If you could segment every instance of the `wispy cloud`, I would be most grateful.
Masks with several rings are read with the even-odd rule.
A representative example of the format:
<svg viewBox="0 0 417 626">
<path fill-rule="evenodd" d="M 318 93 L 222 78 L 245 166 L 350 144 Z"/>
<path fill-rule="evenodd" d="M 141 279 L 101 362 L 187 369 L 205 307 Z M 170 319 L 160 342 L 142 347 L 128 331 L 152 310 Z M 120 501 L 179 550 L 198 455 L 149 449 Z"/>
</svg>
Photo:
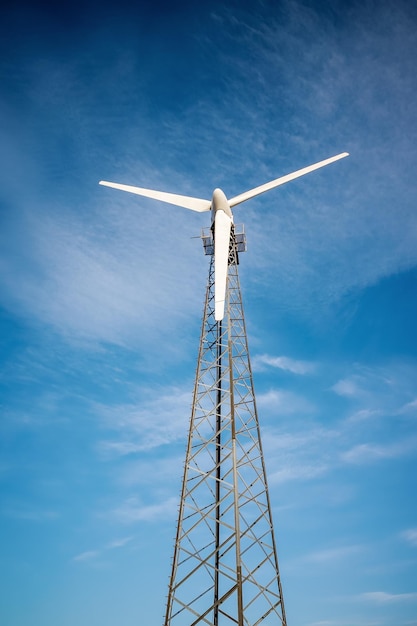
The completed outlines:
<svg viewBox="0 0 417 626">
<path fill-rule="evenodd" d="M 112 549 L 119 548 L 123 547 L 132 541 L 133 537 L 132 536 L 128 536 L 123 538 L 114 540 L 107 544 L 106 548 L 108 549 Z"/>
<path fill-rule="evenodd" d="M 406 540 L 408 543 L 414 547 L 417 547 L 417 528 L 411 528 L 406 530 L 401 533 L 402 538 Z"/>
<path fill-rule="evenodd" d="M 266 354 L 262 355 L 255 355 L 252 361 L 253 370 L 262 371 L 267 366 L 291 372 L 292 373 L 301 375 L 311 373 L 316 369 L 316 364 L 308 361 L 298 360 L 283 356 L 278 356 L 274 357 Z"/>
<path fill-rule="evenodd" d="M 394 603 L 413 602 L 417 601 L 417 592 L 407 593 L 390 593 L 382 591 L 374 591 L 360 594 L 359 599 L 371 602 L 377 604 L 382 605 Z"/>
<path fill-rule="evenodd" d="M 288 465 L 278 470 L 270 472 L 268 482 L 272 485 L 284 483 L 295 480 L 309 481 L 313 480 L 327 472 L 329 468 L 327 464 L 320 464 L 319 461 L 317 465 L 306 465 L 308 464 L 300 465 L 296 464 Z"/>
<path fill-rule="evenodd" d="M 348 417 L 349 422 L 358 422 L 356 423 L 364 422 L 380 417 L 384 413 L 380 410 L 366 409 L 360 409 Z"/>
<path fill-rule="evenodd" d="M 305 555 L 304 560 L 311 562 L 320 563 L 328 563 L 342 560 L 345 561 L 347 557 L 354 555 L 363 553 L 365 549 L 364 546 L 358 545 L 352 545 L 348 546 L 341 546 L 322 550 Z"/>
<path fill-rule="evenodd" d="M 122 548 L 132 541 L 133 537 L 129 536 L 130 537 L 126 537 L 114 540 L 110 542 L 104 546 L 98 549 L 85 551 L 73 557 L 73 562 L 88 562 L 95 561 L 109 551 Z"/>
<path fill-rule="evenodd" d="M 375 367 L 369 367 L 357 362 L 351 366 L 351 371 L 337 380 L 329 387 L 333 392 L 351 402 L 357 408 L 351 418 L 361 421 L 370 417 L 385 417 L 389 416 L 396 417 L 403 414 L 412 413 L 415 401 L 410 399 L 415 393 L 414 383 L 417 373 L 416 364 L 412 361 L 394 360 L 392 362 L 382 363 Z"/>
<path fill-rule="evenodd" d="M 139 522 L 151 522 L 160 519 L 166 519 L 166 516 L 173 518 L 178 506 L 178 498 L 170 497 L 164 501 L 154 504 L 144 504 L 136 497 L 131 497 L 125 501 L 123 505 L 115 509 L 111 512 L 111 516 L 123 523 L 129 524 Z"/>
<path fill-rule="evenodd" d="M 392 373 L 381 367 L 373 369 L 359 364 L 354 365 L 353 372 L 337 381 L 331 388 L 333 392 L 343 397 L 355 399 L 363 401 L 367 401 L 376 388 L 380 393 L 380 391 L 387 388 L 391 390 L 395 382 L 395 372 L 394 367 Z"/>
<path fill-rule="evenodd" d="M 316 394 L 312 404 L 308 390 L 305 397 L 291 392 L 272 389 L 260 395 L 260 412 L 262 419 L 269 418 L 264 431 L 264 447 L 269 469 L 271 482 L 282 483 L 295 480 L 307 481 L 320 477 L 339 467 L 391 462 L 416 453 L 417 433 L 414 428 L 410 428 L 410 422 L 399 415 L 398 411 L 415 386 L 415 368 L 413 364 L 396 363 L 378 367 L 374 369 L 356 365 L 352 374 L 339 378 L 339 383 L 333 391 L 338 391 L 340 396 L 339 405 L 327 415 L 320 409 Z M 387 437 L 386 425 L 395 421 L 395 436 Z M 326 378 L 322 378 L 317 382 L 324 389 L 333 387 L 326 384 Z M 279 426 L 273 415 L 280 415 Z M 352 402 L 355 410 L 351 413 Z M 327 371 L 322 366 L 320 371 Z"/>
<path fill-rule="evenodd" d="M 178 381 L 189 350 L 195 353 L 208 264 L 198 241 L 188 239 L 211 219 L 97 186 L 101 178 L 208 198 L 217 185 L 229 196 L 345 149 L 352 153 L 348 159 L 236 208 L 235 219 L 246 223 L 249 249 L 241 259 L 245 307 L 254 329 L 266 318 L 265 339 L 258 349 L 271 378 L 286 377 L 288 389 L 272 389 L 258 396 L 258 406 L 267 417 L 264 444 L 275 482 L 300 481 L 281 490 L 320 521 L 320 534 L 330 531 L 322 552 L 311 545 L 309 590 L 317 606 L 297 602 L 295 622 L 302 624 L 336 616 L 333 626 L 364 626 L 376 622 L 374 605 L 369 598 L 359 606 L 361 619 L 348 619 L 351 608 L 334 602 L 331 593 L 322 598 L 315 587 L 346 590 L 350 580 L 363 591 L 368 568 L 347 567 L 338 581 L 328 564 L 355 560 L 340 535 L 373 532 L 375 518 L 391 525 L 395 516 L 383 514 L 391 499 L 377 498 L 380 509 L 360 505 L 371 482 L 385 479 L 385 472 L 356 471 L 371 458 L 383 471 L 404 453 L 403 444 L 415 426 L 415 370 L 405 394 L 396 378 L 394 385 L 353 366 L 330 363 L 313 371 L 303 355 L 344 350 L 376 358 L 391 346 L 376 344 L 379 326 L 361 326 L 366 345 L 347 345 L 331 313 L 346 299 L 349 308 L 360 290 L 417 263 L 417 224 L 415 180 L 416 18 L 414 4 L 403 0 L 384 2 L 327 3 L 286 0 L 279 2 L 187 3 L 187 11 L 171 11 L 168 17 L 139 4 L 126 16 L 109 3 L 69 13 L 64 25 L 60 12 L 30 12 L 34 28 L 22 30 L 22 15 L 12 10 L 20 29 L 6 33 L 0 112 L 5 113 L 0 146 L 3 178 L 0 277 L 1 304 L 14 328 L 7 357 L 38 331 L 86 349 L 114 345 L 121 347 L 119 381 L 125 381 L 122 393 L 111 377 L 92 376 L 85 361 L 55 387 L 66 396 L 68 386 L 101 399 L 91 420 L 91 405 L 76 406 L 71 439 L 50 430 L 7 439 L 12 464 L 25 460 L 18 473 L 10 472 L 8 488 L 29 496 L 53 496 L 69 504 L 87 538 L 86 516 L 102 502 L 112 523 L 153 524 L 175 512 L 176 502 L 171 498 L 170 470 L 187 431 L 192 385 L 174 390 L 168 378 Z M 89 539 L 70 553 L 80 567 L 134 546 L 123 538 L 96 541 L 97 517 Z M 29 569 L 53 580 L 56 541 L 51 541 L 49 557 L 21 571 L 10 567 L 10 582 L 26 596 L 34 590 Z M 349 488 L 356 498 L 343 511 L 321 507 L 320 496 Z M 151 364 L 154 372 L 172 356 L 157 383 L 144 366 L 127 376 L 122 364 L 127 353 Z M 25 546 L 37 544 L 38 532 L 20 542 L 16 523 L 16 552 L 26 564 L 32 556 Z M 71 606 L 75 623 L 90 589 L 75 585 Z M 292 537 L 315 525 L 307 513 L 291 528 L 287 548 L 293 550 Z M 33 401 L 30 388 L 16 385 L 8 393 L 25 401 L 33 420 Z M 42 602 L 26 602 L 33 615 L 25 616 L 20 606 L 21 622 L 42 622 Z M 155 624 L 159 605 L 150 597 L 142 622 Z M 394 600 L 392 625 L 415 619 L 415 611 L 401 617 Z M 285 325 L 289 311 L 306 322 L 305 336 L 297 323 Z M 62 417 L 64 400 L 40 414 Z M 64 490 L 56 484 L 61 463 L 68 468 Z M 115 615 L 126 594 L 116 589 L 112 603 Z M 51 619 L 59 613 L 59 593 L 47 609 Z M 267 340 L 289 330 L 282 347 Z M 387 600 L 380 602 L 381 624 L 387 624 Z M 398 462 L 388 488 L 404 475 Z M 318 325 L 326 331 L 324 345 L 312 331 Z M 32 373 L 40 362 L 31 354 L 26 371 Z M 147 577 L 149 553 L 137 565 Z M 113 619 L 103 600 L 100 606 L 105 621 Z M 156 591 L 149 577 L 143 591 Z M 395 590 L 413 591 L 396 580 Z M 102 464 L 90 450 L 97 444 Z M 389 551 L 382 550 L 385 565 L 389 566 Z M 62 530 L 72 520 L 62 515 Z M 118 495 L 107 495 L 116 482 Z M 381 320 L 390 312 L 380 306 Z M 109 354 L 101 353 L 104 369 Z"/>
<path fill-rule="evenodd" d="M 353 618 L 347 619 L 324 620 L 313 622 L 308 624 L 308 626 L 380 626 L 384 623 L 380 621 L 371 620 L 372 621 Z"/>
<path fill-rule="evenodd" d="M 80 553 L 71 559 L 74 561 L 84 562 L 85 561 L 89 561 L 96 558 L 100 555 L 101 555 L 101 551 L 97 550 L 91 550 Z"/>
<path fill-rule="evenodd" d="M 106 428 L 120 433 L 123 438 L 115 440 L 103 440 L 97 445 L 100 451 L 108 455 L 119 455 L 124 456 L 145 450 L 149 450 L 185 438 L 191 410 L 191 395 L 189 390 L 185 391 L 177 388 L 158 390 L 154 388 L 150 394 L 145 390 L 142 401 L 137 404 L 121 405 L 112 406 L 96 405 L 96 411 Z"/>
<path fill-rule="evenodd" d="M 111 441 L 105 440 L 99 442 L 97 446 L 99 451 L 105 455 L 115 456 L 125 456 L 139 452 L 144 451 L 144 444 L 140 444 L 134 443 L 130 441 Z"/>
<path fill-rule="evenodd" d="M 317 424 L 307 426 L 301 422 L 300 429 L 294 432 L 287 432 L 269 427 L 264 432 L 263 445 L 268 467 L 268 479 L 271 485 L 285 483 L 291 481 L 311 481 L 325 474 L 335 465 L 334 450 L 339 436 L 337 432 L 330 429 L 326 429 Z"/>
<path fill-rule="evenodd" d="M 22 211 L 18 232 L 8 233 L 24 251 L 20 259 L 10 254 L 0 259 L 4 304 L 8 308 L 47 324 L 69 339 L 108 342 L 124 345 L 146 341 L 151 333 L 164 334 L 164 329 L 187 317 L 188 309 L 198 313 L 204 289 L 205 271 L 200 277 L 194 270 L 199 261 L 193 257 L 203 257 L 200 247 L 189 239 L 200 227 L 192 219 L 187 223 L 183 212 L 174 218 L 171 212 L 166 215 L 165 226 L 155 226 L 154 216 L 137 204 L 124 211 L 123 199 L 119 206 L 119 214 L 115 214 L 114 197 L 108 195 L 106 206 L 101 212 L 100 223 L 93 225 L 94 211 L 85 219 L 63 207 L 58 211 L 48 211 L 40 204 L 36 220 L 26 211 Z M 172 260 L 169 250 L 159 242 L 170 233 L 176 242 L 178 252 Z M 97 186 L 97 202 L 102 190 Z M 196 299 L 199 284 L 201 297 Z"/>
<path fill-rule="evenodd" d="M 291 238 L 268 248 L 286 260 L 285 270 L 274 267 L 275 286 L 283 287 L 287 296 L 290 291 L 292 298 L 283 298 L 292 305 L 300 302 L 300 294 L 314 293 L 314 301 L 318 300 L 320 267 L 325 267 L 326 281 L 321 290 L 329 300 L 347 289 L 348 282 L 353 288 L 375 282 L 382 276 L 391 273 L 394 267 L 403 267 L 414 263 L 416 258 L 410 247 L 404 256 L 397 245 L 401 238 L 398 231 L 404 227 L 394 223 L 395 217 L 386 203 L 382 211 L 389 221 L 375 223 L 373 206 L 381 207 L 377 185 L 371 185 L 373 197 L 367 209 L 359 216 L 352 205 L 348 211 L 332 210 L 331 206 L 314 206 L 315 218 L 310 220 L 310 212 L 299 207 L 302 218 L 291 231 Z M 303 88 L 293 95 L 296 99 L 308 98 L 310 112 L 305 115 L 303 130 L 308 126 L 308 115 L 324 120 L 331 116 L 345 99 L 347 92 L 351 94 L 349 112 L 355 110 L 362 121 L 377 109 L 381 116 L 391 107 L 395 108 L 393 96 L 394 92 L 401 93 L 404 89 L 416 91 L 409 62 L 404 75 L 398 66 L 394 90 L 382 106 L 378 99 L 379 88 L 388 72 L 393 72 L 398 61 L 382 52 L 376 55 L 374 47 L 381 37 L 373 28 L 370 37 L 364 37 L 364 24 L 372 21 L 364 7 L 362 18 L 357 20 L 356 36 L 343 44 L 336 37 L 332 24 L 327 23 L 328 33 L 335 37 L 333 50 L 329 49 L 318 40 L 313 44 L 314 52 L 308 48 L 315 63 L 322 59 L 322 71 L 308 71 L 309 59 L 303 56 L 304 69 L 299 68 L 303 76 Z M 291 48 L 295 40 L 279 38 L 279 44 L 276 36 L 277 26 L 274 22 L 263 25 L 263 30 L 255 36 L 248 19 L 241 35 L 248 50 L 258 54 L 264 54 L 270 68 L 273 60 L 276 71 L 280 73 L 286 68 L 280 64 L 283 47 Z M 370 158 L 369 149 L 357 139 L 352 145 L 352 162 L 346 165 L 356 177 L 355 193 L 351 193 L 364 209 L 357 177 L 362 159 L 375 164 L 376 158 Z M 383 178 L 393 164 L 386 146 L 387 139 L 374 135 L 372 152 L 382 157 L 376 167 L 371 168 L 373 180 Z M 315 17 L 298 5 L 299 24 L 305 24 L 307 31 L 315 31 Z M 411 21 L 399 15 L 398 27 L 408 41 L 411 36 Z M 401 122 L 391 130 L 399 142 L 405 143 L 401 135 L 406 126 Z M 288 232 L 289 220 L 276 218 L 273 223 L 282 227 L 273 232 Z M 363 88 L 353 90 L 354 76 L 359 76 Z M 375 243 L 375 227 L 378 232 L 378 245 L 371 245 L 371 236 Z M 258 48 L 260 39 L 268 44 L 261 52 Z M 355 184 L 352 179 L 343 183 L 344 188 Z M 397 43 L 401 50 L 404 44 L 399 36 Z M 359 254 L 354 260 L 351 255 L 354 249 Z M 265 83 L 270 85 L 266 75 L 261 75 Z M 349 124 L 357 125 L 349 115 Z M 407 210 L 409 222 L 415 222 Z M 294 244 L 297 237 L 300 244 L 297 249 Z M 409 246 L 414 236 L 406 238 Z M 369 76 L 374 76 L 371 85 L 368 81 Z M 332 260 L 325 266 L 325 258 Z M 272 262 L 272 253 L 267 262 Z M 369 165 L 365 171 L 370 174 Z M 261 250 L 269 250 L 266 245 Z M 377 49 L 383 50 L 379 43 Z"/>
<path fill-rule="evenodd" d="M 411 414 L 417 414 L 417 399 L 415 399 L 409 402 L 408 402 L 401 407 L 398 412 L 400 413 Z"/>
<path fill-rule="evenodd" d="M 251 231 L 252 247 L 245 269 L 250 284 L 257 285 L 261 266 L 263 286 L 274 285 L 268 296 L 313 316 L 351 290 L 367 285 L 416 263 L 415 214 L 406 206 L 391 210 L 398 188 L 402 188 L 413 159 L 392 163 L 392 136 L 379 134 L 376 117 L 408 154 L 412 143 L 408 131 L 415 119 L 407 108 L 389 124 L 383 114 L 387 110 L 398 111 L 398 102 L 412 102 L 415 90 L 413 67 L 384 52 L 380 33 L 370 33 L 362 26 L 371 19 L 363 7 L 364 19 L 356 19 L 354 39 L 343 40 L 332 22 L 326 19 L 326 39 L 316 37 L 317 22 L 310 10 L 290 3 L 279 15 L 253 25 L 253 15 L 244 8 L 220 7 L 215 16 L 224 26 L 226 38 L 199 40 L 199 53 L 210 54 L 230 76 L 222 85 L 222 99 L 208 93 L 182 101 L 181 114 L 165 107 L 151 115 L 140 97 L 131 102 L 122 89 L 108 109 L 101 106 L 109 84 L 116 84 L 122 70 L 125 81 L 149 80 L 147 67 L 137 68 L 134 44 L 108 66 L 105 80 L 98 74 L 94 90 L 81 88 L 75 77 L 81 76 L 79 60 L 26 62 L 24 70 L 36 114 L 44 113 L 39 135 L 33 137 L 29 158 L 25 133 L 10 141 L 22 159 L 10 170 L 34 169 L 33 180 L 37 179 L 37 145 L 46 133 L 53 148 L 50 153 L 59 154 L 56 127 L 69 142 L 84 167 L 94 151 L 96 164 L 88 179 L 70 178 L 63 194 L 60 181 L 50 189 L 49 209 L 45 207 L 44 186 L 27 189 L 16 183 L 9 191 L 12 206 L 18 206 L 19 223 L 5 236 L 18 244 L 24 259 L 3 258 L 2 286 L 6 306 L 52 326 L 65 335 L 126 344 L 142 335 L 144 329 L 161 332 L 162 323 L 178 329 L 189 313 L 199 311 L 205 271 L 201 253 L 187 239 L 204 224 L 198 216 L 96 186 L 99 177 L 123 177 L 123 182 L 209 197 L 214 186 L 223 185 L 227 193 L 236 193 L 344 148 L 353 148 L 351 158 L 312 179 L 293 184 L 296 193 L 282 189 L 245 207 L 244 214 Z M 395 39 L 401 51 L 404 40 L 412 41 L 411 24 L 402 16 Z M 297 55 L 297 31 L 303 23 L 309 36 L 309 54 Z M 111 127 L 119 106 L 125 111 L 130 101 L 129 114 L 115 136 L 102 128 Z M 88 208 L 81 217 L 72 209 L 81 203 L 78 195 L 66 201 L 66 192 L 75 183 Z M 293 75 L 298 77 L 288 102 L 282 101 L 282 83 L 294 84 Z M 320 127 L 332 128 L 331 137 L 316 139 Z M 155 148 L 157 135 L 164 144 L 164 159 Z M 74 136 L 72 119 L 82 122 L 82 131 Z M 267 218 L 268 228 L 259 223 L 259 207 Z M 362 143 L 362 125 L 369 122 L 366 143 Z M 54 90 L 49 87 L 45 76 L 54 75 Z M 84 56 L 89 56 L 91 41 L 84 42 Z M 395 86 L 386 93 L 386 75 Z M 96 138 L 104 133 L 106 140 L 98 147 Z M 277 116 L 287 120 L 285 127 L 276 123 Z M 388 175 L 393 185 L 382 187 Z M 385 94 L 383 110 L 378 95 Z M 348 112 L 341 104 L 349 100 Z M 230 55 L 231 40 L 236 53 Z M 375 220 L 375 205 L 380 219 Z"/>
<path fill-rule="evenodd" d="M 363 443 L 354 446 L 349 450 L 340 454 L 343 461 L 354 464 L 362 464 L 371 463 L 380 460 L 397 458 L 416 452 L 416 438 L 414 437 L 411 439 L 407 439 L 383 445 L 379 444 Z"/>
<path fill-rule="evenodd" d="M 273 388 L 268 391 L 257 395 L 257 404 L 264 412 L 271 413 L 292 414 L 302 412 L 309 414 L 315 412 L 315 407 L 305 398 L 290 391 Z"/>
<path fill-rule="evenodd" d="M 152 457 L 152 459 L 142 458 L 136 458 L 126 459 L 122 466 L 118 469 L 116 481 L 124 488 L 141 485 L 166 485 L 174 481 L 179 484 L 182 474 L 184 463 L 184 453 L 179 456 L 177 455 Z"/>
<path fill-rule="evenodd" d="M 332 390 L 339 395 L 349 397 L 356 398 L 363 395 L 363 390 L 360 384 L 360 378 L 356 376 L 351 377 L 340 380 L 332 386 Z"/>
</svg>

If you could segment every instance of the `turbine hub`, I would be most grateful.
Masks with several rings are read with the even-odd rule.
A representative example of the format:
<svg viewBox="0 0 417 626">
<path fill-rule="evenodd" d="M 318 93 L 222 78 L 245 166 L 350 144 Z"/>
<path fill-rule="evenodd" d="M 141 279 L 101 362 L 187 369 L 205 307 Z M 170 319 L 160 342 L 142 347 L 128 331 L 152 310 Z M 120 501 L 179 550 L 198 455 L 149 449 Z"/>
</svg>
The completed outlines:
<svg viewBox="0 0 417 626">
<path fill-rule="evenodd" d="M 216 188 L 213 192 L 211 208 L 213 213 L 213 220 L 215 213 L 219 210 L 223 210 L 226 215 L 231 219 L 233 219 L 233 217 L 230 206 L 224 193 L 220 188 Z"/>
</svg>

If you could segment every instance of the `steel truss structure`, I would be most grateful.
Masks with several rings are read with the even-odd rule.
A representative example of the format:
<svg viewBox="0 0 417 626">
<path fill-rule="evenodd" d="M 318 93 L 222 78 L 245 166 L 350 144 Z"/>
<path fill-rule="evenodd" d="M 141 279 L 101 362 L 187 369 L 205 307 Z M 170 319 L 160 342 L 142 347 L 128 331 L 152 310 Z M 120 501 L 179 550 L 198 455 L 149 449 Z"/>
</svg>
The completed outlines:
<svg viewBox="0 0 417 626">
<path fill-rule="evenodd" d="M 211 258 L 202 327 L 176 537 L 164 626 L 230 626 L 234 624 L 241 626 L 286 626 L 286 620 L 263 453 L 262 449 L 238 273 L 238 251 L 244 248 L 244 236 L 232 230 L 226 296 L 226 310 L 224 319 L 216 322 L 214 318 L 214 257 Z M 211 236 L 202 234 L 206 254 L 213 254 Z"/>
</svg>

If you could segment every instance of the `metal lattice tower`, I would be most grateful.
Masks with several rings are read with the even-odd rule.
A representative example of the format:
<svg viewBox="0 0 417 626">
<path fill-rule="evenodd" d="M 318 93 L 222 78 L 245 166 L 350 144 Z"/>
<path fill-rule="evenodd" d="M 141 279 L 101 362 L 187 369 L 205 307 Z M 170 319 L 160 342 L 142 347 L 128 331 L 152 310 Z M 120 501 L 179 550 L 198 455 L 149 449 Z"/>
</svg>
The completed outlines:
<svg viewBox="0 0 417 626">
<path fill-rule="evenodd" d="M 238 252 L 245 249 L 244 233 L 232 229 L 229 256 L 225 318 L 221 321 L 214 320 L 214 256 L 211 257 L 203 320 L 177 529 L 164 626 L 230 626 L 234 624 L 241 626 L 286 626 L 286 621 L 263 454 L 262 449 L 238 273 Z M 211 234 L 203 232 L 202 238 L 206 254 L 214 255 Z"/>
</svg>

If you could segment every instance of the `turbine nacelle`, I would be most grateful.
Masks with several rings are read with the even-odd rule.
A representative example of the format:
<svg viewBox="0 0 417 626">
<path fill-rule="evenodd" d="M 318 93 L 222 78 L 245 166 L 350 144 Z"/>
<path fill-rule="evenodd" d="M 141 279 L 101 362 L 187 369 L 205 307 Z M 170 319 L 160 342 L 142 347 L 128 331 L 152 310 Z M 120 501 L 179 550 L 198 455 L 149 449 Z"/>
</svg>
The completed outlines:
<svg viewBox="0 0 417 626">
<path fill-rule="evenodd" d="M 217 211 L 222 210 L 233 222 L 233 217 L 229 203 L 224 193 L 221 189 L 217 188 L 213 192 L 211 205 L 212 217 L 212 221 L 215 222 L 215 215 Z"/>
<path fill-rule="evenodd" d="M 231 208 L 267 191 L 345 157 L 349 154 L 345 152 L 301 169 L 243 193 L 228 200 L 222 190 L 218 188 L 214 189 L 211 201 L 203 199 L 186 196 L 104 181 L 100 181 L 100 184 L 179 206 L 199 212 L 212 211 L 212 224 L 214 231 L 215 294 L 215 321 L 221 321 L 224 317 L 231 227 L 233 220 Z"/>
</svg>

